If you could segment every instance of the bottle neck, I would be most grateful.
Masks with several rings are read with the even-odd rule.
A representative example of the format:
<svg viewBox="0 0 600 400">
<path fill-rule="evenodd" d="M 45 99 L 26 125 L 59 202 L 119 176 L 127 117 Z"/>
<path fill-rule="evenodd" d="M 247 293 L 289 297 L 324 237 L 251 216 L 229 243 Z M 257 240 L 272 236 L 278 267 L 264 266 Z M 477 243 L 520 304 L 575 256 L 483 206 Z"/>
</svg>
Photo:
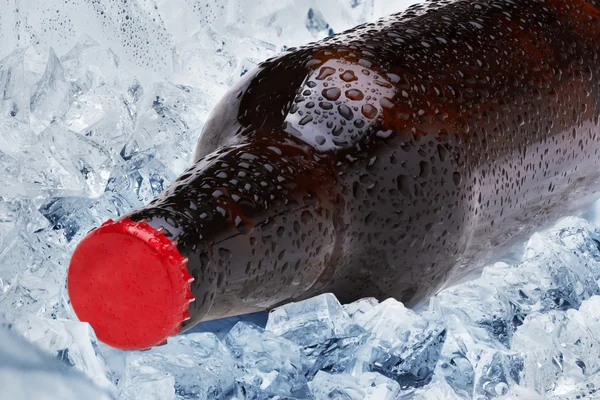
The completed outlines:
<svg viewBox="0 0 600 400">
<path fill-rule="evenodd" d="M 308 146 L 300 145 L 289 139 L 275 139 L 271 137 L 255 137 L 245 143 L 226 147 L 204 157 L 184 173 L 148 206 L 129 215 L 132 220 L 145 220 L 155 228 L 163 228 L 167 237 L 178 242 L 179 252 L 189 259 L 188 270 L 193 279 L 192 292 L 196 300 L 190 304 L 190 320 L 182 324 L 182 330 L 202 320 L 207 320 L 266 309 L 301 296 L 312 290 L 323 280 L 327 281 L 333 272 L 329 268 L 338 251 L 340 232 L 339 214 L 343 208 L 340 204 L 342 200 L 335 170 L 329 159 L 316 156 Z"/>
</svg>

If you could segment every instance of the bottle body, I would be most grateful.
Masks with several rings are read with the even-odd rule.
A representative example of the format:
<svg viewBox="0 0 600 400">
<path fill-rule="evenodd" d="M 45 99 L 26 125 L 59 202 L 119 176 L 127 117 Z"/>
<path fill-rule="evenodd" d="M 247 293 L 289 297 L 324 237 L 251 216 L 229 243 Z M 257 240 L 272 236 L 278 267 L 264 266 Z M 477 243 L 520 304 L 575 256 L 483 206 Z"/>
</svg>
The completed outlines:
<svg viewBox="0 0 600 400">
<path fill-rule="evenodd" d="M 593 3 L 580 0 L 516 2 L 490 0 L 481 2 L 461 1 L 416 6 L 403 13 L 267 60 L 233 87 L 213 111 L 196 149 L 194 165 L 148 206 L 129 215 L 133 221 L 144 221 L 178 243 L 179 251 L 187 258 L 194 300 L 190 305 L 190 319 L 181 324 L 182 331 L 200 321 L 271 308 L 282 303 L 331 291 L 344 302 L 367 296 L 394 297 L 411 305 L 435 293 L 443 284 L 459 279 L 490 260 L 489 256 L 546 222 L 565 214 L 591 197 L 600 181 L 598 119 L 600 112 L 600 17 Z"/>
</svg>

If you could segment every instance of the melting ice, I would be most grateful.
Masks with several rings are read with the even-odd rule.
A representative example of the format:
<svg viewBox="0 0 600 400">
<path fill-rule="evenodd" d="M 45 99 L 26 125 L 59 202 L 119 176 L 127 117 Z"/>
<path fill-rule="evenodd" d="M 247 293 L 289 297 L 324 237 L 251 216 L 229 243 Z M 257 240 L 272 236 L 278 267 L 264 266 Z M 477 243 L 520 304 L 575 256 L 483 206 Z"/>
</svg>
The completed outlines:
<svg viewBox="0 0 600 400">
<path fill-rule="evenodd" d="M 59 4 L 43 0 L 27 10 L 10 0 L 0 16 L 0 289 L 0 383 L 0 398 L 131 399 L 481 399 L 493 398 L 548 399 L 599 398 L 600 392 L 600 224 L 593 218 L 567 217 L 548 230 L 531 236 L 517 262 L 489 265 L 480 277 L 443 291 L 417 312 L 392 299 L 365 299 L 343 305 L 330 293 L 263 313 L 209 322 L 148 352 L 121 352 L 97 342 L 90 326 L 75 319 L 65 291 L 66 266 L 76 244 L 92 227 L 142 205 L 158 194 L 187 166 L 195 142 L 212 107 L 227 88 L 260 61 L 288 47 L 299 45 L 406 7 L 411 1 L 358 0 L 208 1 L 181 0 L 142 2 L 78 1 Z"/>
</svg>

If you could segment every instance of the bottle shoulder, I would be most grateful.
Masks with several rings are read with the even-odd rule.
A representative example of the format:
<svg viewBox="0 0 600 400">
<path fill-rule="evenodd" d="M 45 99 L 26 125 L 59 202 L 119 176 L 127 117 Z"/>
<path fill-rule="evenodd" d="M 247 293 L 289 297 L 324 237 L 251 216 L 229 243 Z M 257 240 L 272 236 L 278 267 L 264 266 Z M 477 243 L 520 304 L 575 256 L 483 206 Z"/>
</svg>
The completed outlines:
<svg viewBox="0 0 600 400">
<path fill-rule="evenodd" d="M 361 26 L 321 42 L 290 50 L 259 65 L 232 88 L 215 109 L 207 122 L 196 153 L 198 158 L 225 144 L 230 144 L 257 135 L 286 135 L 306 144 L 323 153 L 340 152 L 394 135 L 450 134 L 467 135 L 477 123 L 477 118 L 504 114 L 503 104 L 512 103 L 520 96 L 527 98 L 561 85 L 564 77 L 579 70 L 587 75 L 600 72 L 595 60 L 600 45 L 564 24 L 557 24 L 557 14 L 537 3 L 517 3 L 492 1 L 485 4 L 470 2 L 456 2 L 439 10 L 439 3 L 411 8 L 407 12 Z"/>
</svg>

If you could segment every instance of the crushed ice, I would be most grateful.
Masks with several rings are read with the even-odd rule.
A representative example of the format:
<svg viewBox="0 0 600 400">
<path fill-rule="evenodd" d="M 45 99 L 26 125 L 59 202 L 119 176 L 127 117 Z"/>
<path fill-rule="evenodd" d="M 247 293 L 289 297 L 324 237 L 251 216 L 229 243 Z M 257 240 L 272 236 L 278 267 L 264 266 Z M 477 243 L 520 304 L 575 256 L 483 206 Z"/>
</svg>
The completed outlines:
<svg viewBox="0 0 600 400">
<path fill-rule="evenodd" d="M 593 398 L 600 389 L 600 228 L 597 220 L 569 217 L 529 239 L 520 261 L 487 266 L 481 277 L 442 291 L 424 310 L 412 311 L 393 299 L 364 299 L 342 306 L 331 293 L 275 309 L 269 315 L 257 314 L 201 324 L 190 333 L 169 339 L 169 344 L 142 352 L 122 352 L 98 343 L 89 325 L 76 321 L 65 291 L 66 266 L 76 243 L 94 226 L 150 201 L 188 165 L 191 151 L 211 108 L 227 88 L 257 63 L 283 49 L 314 40 L 411 4 L 378 0 L 193 1 L 189 0 L 141 2 L 77 1 L 60 3 L 40 1 L 28 11 L 9 0 L 7 11 L 0 13 L 0 177 L 0 334 L 0 394 L 2 398 L 179 399 L 467 399 L 471 398 L 566 399 Z"/>
</svg>

